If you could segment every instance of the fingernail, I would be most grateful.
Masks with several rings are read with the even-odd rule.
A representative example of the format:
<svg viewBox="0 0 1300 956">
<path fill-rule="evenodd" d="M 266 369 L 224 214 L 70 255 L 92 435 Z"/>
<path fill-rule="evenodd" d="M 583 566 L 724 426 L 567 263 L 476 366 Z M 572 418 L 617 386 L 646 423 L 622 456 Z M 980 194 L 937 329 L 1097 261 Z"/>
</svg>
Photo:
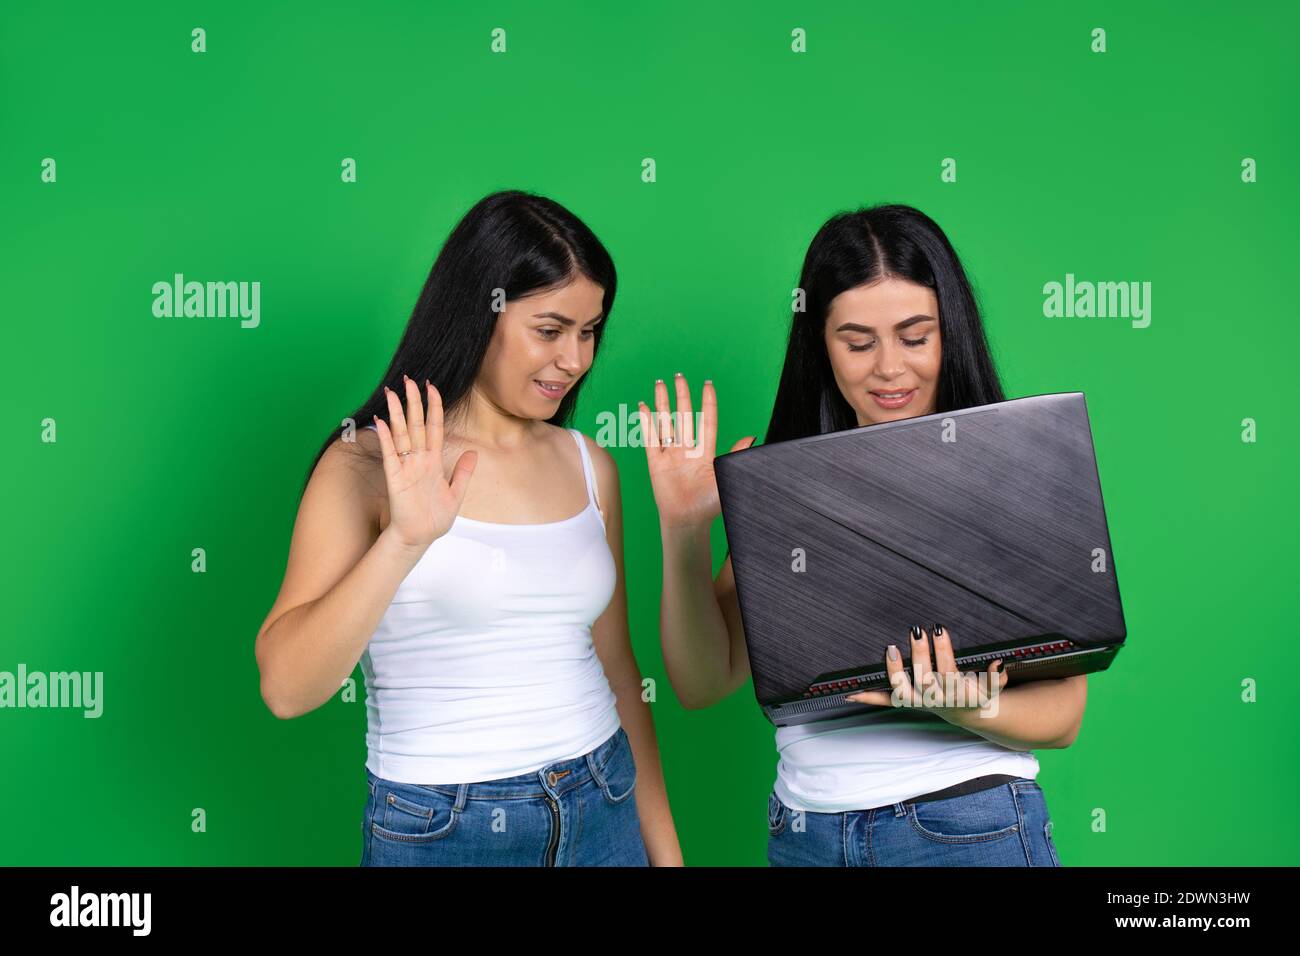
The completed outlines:
<svg viewBox="0 0 1300 956">
<path fill-rule="evenodd" d="M 913 642 L 920 641 L 921 637 L 921 630 L 919 626 L 913 625 L 910 629 L 910 635 Z"/>
<path fill-rule="evenodd" d="M 891 660 L 898 661 L 900 658 L 899 650 L 896 646 L 891 644 L 888 648 L 888 655 Z"/>
<path fill-rule="evenodd" d="M 992 666 L 995 671 L 1000 670 L 1002 662 L 1000 659 L 994 662 Z"/>
<path fill-rule="evenodd" d="M 680 378 L 682 374 L 681 372 L 676 372 L 674 373 L 675 377 L 676 377 Z"/>
<path fill-rule="evenodd" d="M 656 379 L 656 384 L 663 384 L 663 379 L 659 378 L 660 379 Z"/>
<path fill-rule="evenodd" d="M 936 638 L 940 637 L 944 635 L 944 631 L 942 625 L 935 623 L 933 626 L 933 633 Z"/>
<path fill-rule="evenodd" d="M 706 379 L 704 383 L 704 384 L 709 385 L 707 384 L 712 384 L 712 380 L 710 379 Z"/>
<path fill-rule="evenodd" d="M 408 376 L 407 376 L 404 372 L 403 377 L 404 382 L 409 382 L 410 380 Z"/>
<path fill-rule="evenodd" d="M 859 702 L 856 695 L 849 695 L 844 698 L 845 701 L 850 702 Z"/>
</svg>

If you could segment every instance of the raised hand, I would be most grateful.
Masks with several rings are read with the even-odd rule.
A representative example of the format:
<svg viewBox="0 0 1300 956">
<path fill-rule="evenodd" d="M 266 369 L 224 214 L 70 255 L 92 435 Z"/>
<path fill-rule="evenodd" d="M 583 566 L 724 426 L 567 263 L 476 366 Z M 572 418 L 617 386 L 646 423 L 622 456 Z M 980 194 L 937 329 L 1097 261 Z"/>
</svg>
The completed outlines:
<svg viewBox="0 0 1300 956">
<path fill-rule="evenodd" d="M 466 451 L 458 459 L 450 483 L 444 476 L 442 463 L 443 443 L 443 408 L 438 390 L 426 380 L 430 414 L 426 423 L 418 385 L 404 374 L 407 403 L 405 413 L 397 393 L 385 386 L 392 425 L 376 416 L 375 423 L 381 445 L 390 519 L 387 529 L 404 545 L 422 551 L 449 529 L 460 509 L 477 459 L 476 451 Z"/>
<path fill-rule="evenodd" d="M 685 377 L 679 373 L 675 377 L 676 415 L 669 411 L 668 386 L 660 380 L 655 387 L 655 411 L 653 415 L 643 401 L 638 402 L 641 427 L 654 494 L 662 525 L 667 526 L 708 525 L 721 511 L 713 464 L 716 453 L 717 421 L 716 392 L 710 379 L 704 382 L 699 436 L 694 435 L 694 417 L 689 386 Z M 732 445 L 731 452 L 750 447 L 756 436 L 746 436 Z"/>
</svg>

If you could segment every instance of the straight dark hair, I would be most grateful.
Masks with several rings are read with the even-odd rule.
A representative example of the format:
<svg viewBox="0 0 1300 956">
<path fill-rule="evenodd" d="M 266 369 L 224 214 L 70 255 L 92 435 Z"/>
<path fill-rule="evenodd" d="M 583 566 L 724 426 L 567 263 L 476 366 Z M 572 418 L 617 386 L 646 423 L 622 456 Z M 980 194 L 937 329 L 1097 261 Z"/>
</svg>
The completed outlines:
<svg viewBox="0 0 1300 956">
<path fill-rule="evenodd" d="M 839 389 L 833 375 L 823 335 L 831 301 L 842 292 L 885 277 L 901 278 L 934 289 L 938 302 L 941 345 L 941 362 L 935 412 L 942 412 L 1006 400 L 987 343 L 974 293 L 955 251 L 937 223 L 910 205 L 886 204 L 835 215 L 818 230 L 807 251 L 800 278 L 804 309 L 794 313 L 785 361 L 765 441 L 774 442 L 859 427 L 855 413 Z"/>
<path fill-rule="evenodd" d="M 593 356 L 598 350 L 611 313 L 616 291 L 616 272 L 611 256 L 595 235 L 579 218 L 549 198 L 517 190 L 492 193 L 475 204 L 452 230 L 432 266 L 386 372 L 368 398 L 342 422 L 344 430 L 371 424 L 374 416 L 390 417 L 384 386 L 394 389 L 405 403 L 404 373 L 419 383 L 422 400 L 427 399 L 426 378 L 438 389 L 447 417 L 465 400 L 478 374 L 498 318 L 494 304 L 561 287 L 582 275 L 603 288 L 602 319 L 593 329 Z M 585 376 L 571 387 L 548 422 L 563 427 L 570 422 Z M 307 470 L 300 498 L 324 452 L 343 435 L 333 427 Z"/>
</svg>

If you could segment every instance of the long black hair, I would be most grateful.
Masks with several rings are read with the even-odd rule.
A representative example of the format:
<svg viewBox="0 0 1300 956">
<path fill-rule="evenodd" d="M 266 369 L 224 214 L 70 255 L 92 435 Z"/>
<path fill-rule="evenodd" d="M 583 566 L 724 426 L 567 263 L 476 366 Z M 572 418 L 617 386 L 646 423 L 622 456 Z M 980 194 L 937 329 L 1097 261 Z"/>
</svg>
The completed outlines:
<svg viewBox="0 0 1300 956">
<path fill-rule="evenodd" d="M 565 285 L 582 274 L 603 288 L 602 321 L 594 326 L 593 355 L 597 352 L 611 313 L 616 291 L 616 271 L 609 252 L 582 221 L 557 202 L 525 191 L 511 190 L 489 194 L 473 206 L 452 230 L 433 264 L 386 372 L 366 401 L 348 417 L 360 428 L 372 422 L 374 416 L 389 417 L 384 385 L 395 390 L 405 403 L 404 373 L 419 383 L 422 400 L 427 399 L 426 378 L 438 389 L 447 416 L 467 397 L 480 369 L 498 317 L 494 289 L 502 290 L 506 301 Z M 571 386 L 548 423 L 563 426 L 570 422 L 585 376 Z M 307 471 L 303 492 L 326 449 L 342 435 L 334 425 Z"/>
<path fill-rule="evenodd" d="M 832 371 L 823 334 L 831 301 L 840 293 L 884 277 L 898 277 L 934 289 L 938 301 L 941 347 L 940 372 L 935 412 L 942 412 L 1006 400 L 985 337 L 974 293 L 954 249 L 939 226 L 921 211 L 906 205 L 888 204 L 837 214 L 827 221 L 812 239 L 803 264 L 799 287 L 804 291 L 804 309 L 794 313 L 784 366 L 765 440 L 773 442 L 859 427 L 855 413 L 840 391 Z"/>
</svg>

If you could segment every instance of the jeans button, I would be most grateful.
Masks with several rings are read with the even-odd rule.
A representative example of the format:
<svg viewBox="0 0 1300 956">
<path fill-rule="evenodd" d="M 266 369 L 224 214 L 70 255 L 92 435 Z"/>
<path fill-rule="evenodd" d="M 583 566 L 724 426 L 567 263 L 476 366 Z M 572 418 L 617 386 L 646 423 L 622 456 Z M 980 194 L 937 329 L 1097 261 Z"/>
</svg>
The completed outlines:
<svg viewBox="0 0 1300 956">
<path fill-rule="evenodd" d="M 556 773 L 552 770 L 548 775 L 548 781 L 551 786 L 554 787 L 556 783 L 557 779 Z"/>
</svg>

